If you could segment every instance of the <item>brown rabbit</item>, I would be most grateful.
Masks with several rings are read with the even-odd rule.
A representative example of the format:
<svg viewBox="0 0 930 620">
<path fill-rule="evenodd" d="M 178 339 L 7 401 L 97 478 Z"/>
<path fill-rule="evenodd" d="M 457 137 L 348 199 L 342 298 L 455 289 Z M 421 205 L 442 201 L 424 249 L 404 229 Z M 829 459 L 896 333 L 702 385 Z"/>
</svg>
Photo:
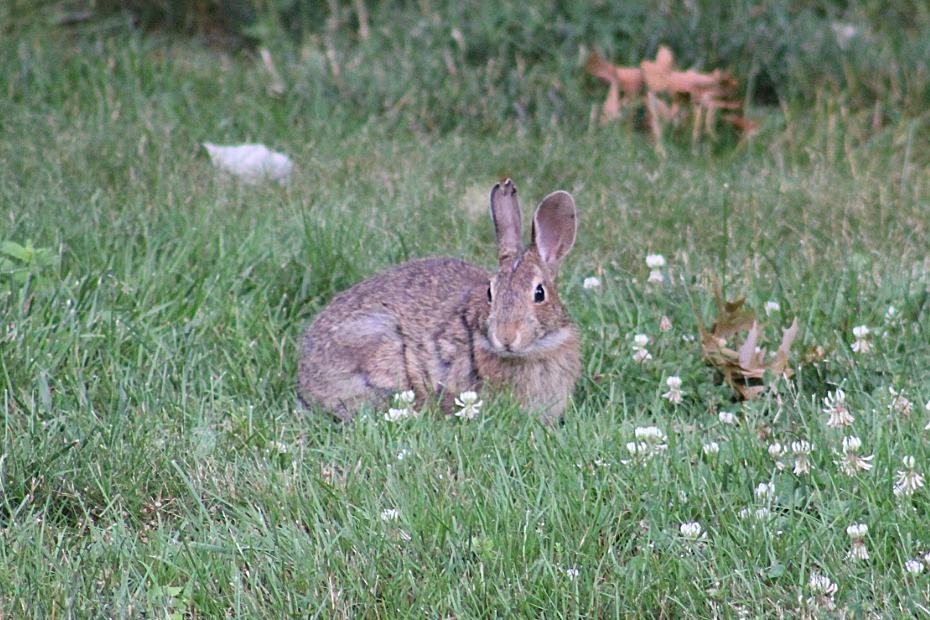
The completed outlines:
<svg viewBox="0 0 930 620">
<path fill-rule="evenodd" d="M 414 390 L 418 407 L 429 395 L 438 394 L 443 411 L 452 413 L 456 394 L 488 385 L 509 387 L 524 406 L 538 412 L 546 424 L 559 420 L 580 370 L 578 333 L 559 302 L 554 280 L 560 263 L 575 242 L 576 216 L 573 198 L 563 190 L 549 194 L 538 207 L 533 219 L 532 244 L 524 251 L 516 188 L 509 179 L 491 191 L 491 209 L 497 237 L 499 272 L 493 277 L 483 269 L 454 258 L 416 259 L 373 277 L 338 295 L 310 326 L 302 340 L 298 393 L 306 405 L 313 404 L 349 421 L 365 401 L 382 407 L 397 391 Z"/>
</svg>

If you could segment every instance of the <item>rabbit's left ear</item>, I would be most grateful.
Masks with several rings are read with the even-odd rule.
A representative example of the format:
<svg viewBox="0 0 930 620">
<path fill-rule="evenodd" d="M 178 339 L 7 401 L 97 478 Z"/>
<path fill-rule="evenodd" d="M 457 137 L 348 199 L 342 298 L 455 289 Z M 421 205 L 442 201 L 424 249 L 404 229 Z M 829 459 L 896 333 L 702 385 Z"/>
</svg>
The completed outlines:
<svg viewBox="0 0 930 620">
<path fill-rule="evenodd" d="M 557 272 L 560 262 L 573 246 L 577 229 L 575 202 L 569 193 L 560 190 L 549 194 L 540 204 L 536 210 L 534 217 L 532 234 L 533 244 L 541 258 L 553 275 Z"/>
</svg>

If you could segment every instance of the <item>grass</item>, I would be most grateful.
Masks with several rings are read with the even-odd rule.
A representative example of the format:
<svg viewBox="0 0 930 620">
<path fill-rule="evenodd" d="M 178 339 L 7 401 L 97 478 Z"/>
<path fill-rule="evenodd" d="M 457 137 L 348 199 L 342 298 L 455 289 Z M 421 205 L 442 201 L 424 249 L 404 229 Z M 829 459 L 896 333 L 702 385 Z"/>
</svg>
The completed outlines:
<svg viewBox="0 0 930 620">
<path fill-rule="evenodd" d="M 929 552 L 927 488 L 902 498 L 891 491 L 904 456 L 914 455 L 917 471 L 927 474 L 930 328 L 927 119 L 899 102 L 873 126 L 874 110 L 824 86 L 819 98 L 754 111 L 764 122 L 760 136 L 743 147 L 726 137 L 691 150 L 687 131 L 670 137 L 666 159 L 630 124 L 601 128 L 587 121 L 601 91 L 580 92 L 578 104 L 521 119 L 479 99 L 455 129 L 456 107 L 352 108 L 312 79 L 317 56 L 282 46 L 281 72 L 299 81 L 281 98 L 267 92 L 267 78 L 247 55 L 229 55 L 162 35 L 41 32 L 23 27 L 0 53 L 0 203 L 0 241 L 37 249 L 0 248 L 0 439 L 0 618 L 145 617 L 491 618 L 496 617 L 797 617 L 811 612 L 809 578 L 815 570 L 836 581 L 835 606 L 849 617 L 927 617 L 930 604 L 928 573 L 912 578 L 902 565 Z M 579 206 L 581 232 L 560 276 L 560 295 L 584 335 L 585 370 L 561 429 L 547 430 L 498 395 L 486 395 L 481 416 L 467 423 L 428 409 L 419 418 L 389 425 L 376 413 L 345 427 L 300 409 L 294 393 L 297 339 L 312 317 L 339 291 L 405 258 L 446 253 L 493 266 L 493 234 L 486 203 L 489 187 L 505 173 L 515 178 L 526 206 L 557 187 L 570 190 Z M 781 306 L 765 320 L 770 343 L 796 315 L 802 327 L 792 357 L 795 379 L 775 381 L 755 404 L 740 403 L 701 358 L 689 296 L 711 317 L 713 278 L 758 311 L 771 299 Z M 289 185 L 244 186 L 215 172 L 199 144 L 261 140 L 295 159 L 296 171 Z M 815 444 L 810 474 L 776 469 L 767 447 L 805 439 Z M 844 434 L 858 435 L 875 468 L 850 478 L 833 463 Z M 650 459 L 627 462 L 636 427 L 651 425 L 667 433 L 667 451 Z M 821 399 L 839 386 L 846 392 L 856 423 L 844 431 L 827 427 Z M 848 524 L 868 523 L 868 562 L 849 562 Z M 632 362 L 632 334 L 647 333 L 652 361 Z M 661 397 L 672 374 L 683 378 L 684 401 L 676 406 Z M 645 255 L 666 256 L 663 283 L 649 283 Z M 871 326 L 871 353 L 853 352 L 855 325 Z M 696 521 L 708 535 L 701 543 L 682 539 L 679 525 Z M 891 387 L 914 402 L 909 416 L 892 410 Z M 769 503 L 753 496 L 759 482 L 774 482 L 776 497 Z M 828 359 L 808 364 L 804 353 L 819 344 Z M 739 516 L 769 506 L 771 521 Z M 735 412 L 739 425 L 721 423 L 719 411 Z M 600 276 L 600 289 L 582 288 L 590 275 Z M 715 457 L 701 450 L 711 440 L 721 448 Z M 421 118 L 447 118 L 431 129 Z M 426 60 L 408 50 L 411 67 Z M 394 59 L 365 70 L 390 70 Z"/>
</svg>

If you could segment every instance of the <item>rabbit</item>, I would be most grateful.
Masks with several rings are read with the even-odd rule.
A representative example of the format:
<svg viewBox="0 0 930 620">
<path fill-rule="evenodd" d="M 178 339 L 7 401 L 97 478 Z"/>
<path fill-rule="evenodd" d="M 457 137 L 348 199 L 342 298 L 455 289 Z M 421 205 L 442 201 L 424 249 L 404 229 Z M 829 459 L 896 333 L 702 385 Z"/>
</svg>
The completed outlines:
<svg viewBox="0 0 930 620">
<path fill-rule="evenodd" d="M 418 408 L 431 396 L 438 396 L 440 406 L 447 415 L 455 411 L 454 397 L 462 391 L 477 391 L 485 386 L 510 388 L 515 398 L 549 425 L 559 422 L 581 370 L 578 333 L 559 301 L 555 280 L 560 263 L 575 243 L 576 211 L 573 198 L 565 191 L 552 192 L 540 203 L 533 218 L 531 246 L 524 250 L 516 186 L 509 179 L 493 188 L 489 201 L 497 238 L 498 272 L 493 276 L 481 268 L 455 258 L 419 258 L 372 277 L 337 295 L 309 326 L 301 342 L 298 375 L 298 396 L 309 409 L 314 405 L 345 421 L 351 420 L 365 402 L 382 408 L 397 391 L 413 390 Z"/>
</svg>

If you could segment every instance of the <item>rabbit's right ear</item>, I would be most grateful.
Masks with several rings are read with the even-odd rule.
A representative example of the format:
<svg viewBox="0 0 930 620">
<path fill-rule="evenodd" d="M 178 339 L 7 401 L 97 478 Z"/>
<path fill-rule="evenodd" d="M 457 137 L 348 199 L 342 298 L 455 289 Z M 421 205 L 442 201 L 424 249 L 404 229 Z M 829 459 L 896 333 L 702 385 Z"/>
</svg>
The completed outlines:
<svg viewBox="0 0 930 620">
<path fill-rule="evenodd" d="M 490 199 L 491 205 L 491 210 L 496 232 L 499 263 L 501 267 L 511 263 L 522 255 L 524 251 L 522 240 L 522 227 L 521 216 L 516 187 L 511 180 L 507 179 L 504 184 L 497 183 L 492 190 Z"/>
</svg>

